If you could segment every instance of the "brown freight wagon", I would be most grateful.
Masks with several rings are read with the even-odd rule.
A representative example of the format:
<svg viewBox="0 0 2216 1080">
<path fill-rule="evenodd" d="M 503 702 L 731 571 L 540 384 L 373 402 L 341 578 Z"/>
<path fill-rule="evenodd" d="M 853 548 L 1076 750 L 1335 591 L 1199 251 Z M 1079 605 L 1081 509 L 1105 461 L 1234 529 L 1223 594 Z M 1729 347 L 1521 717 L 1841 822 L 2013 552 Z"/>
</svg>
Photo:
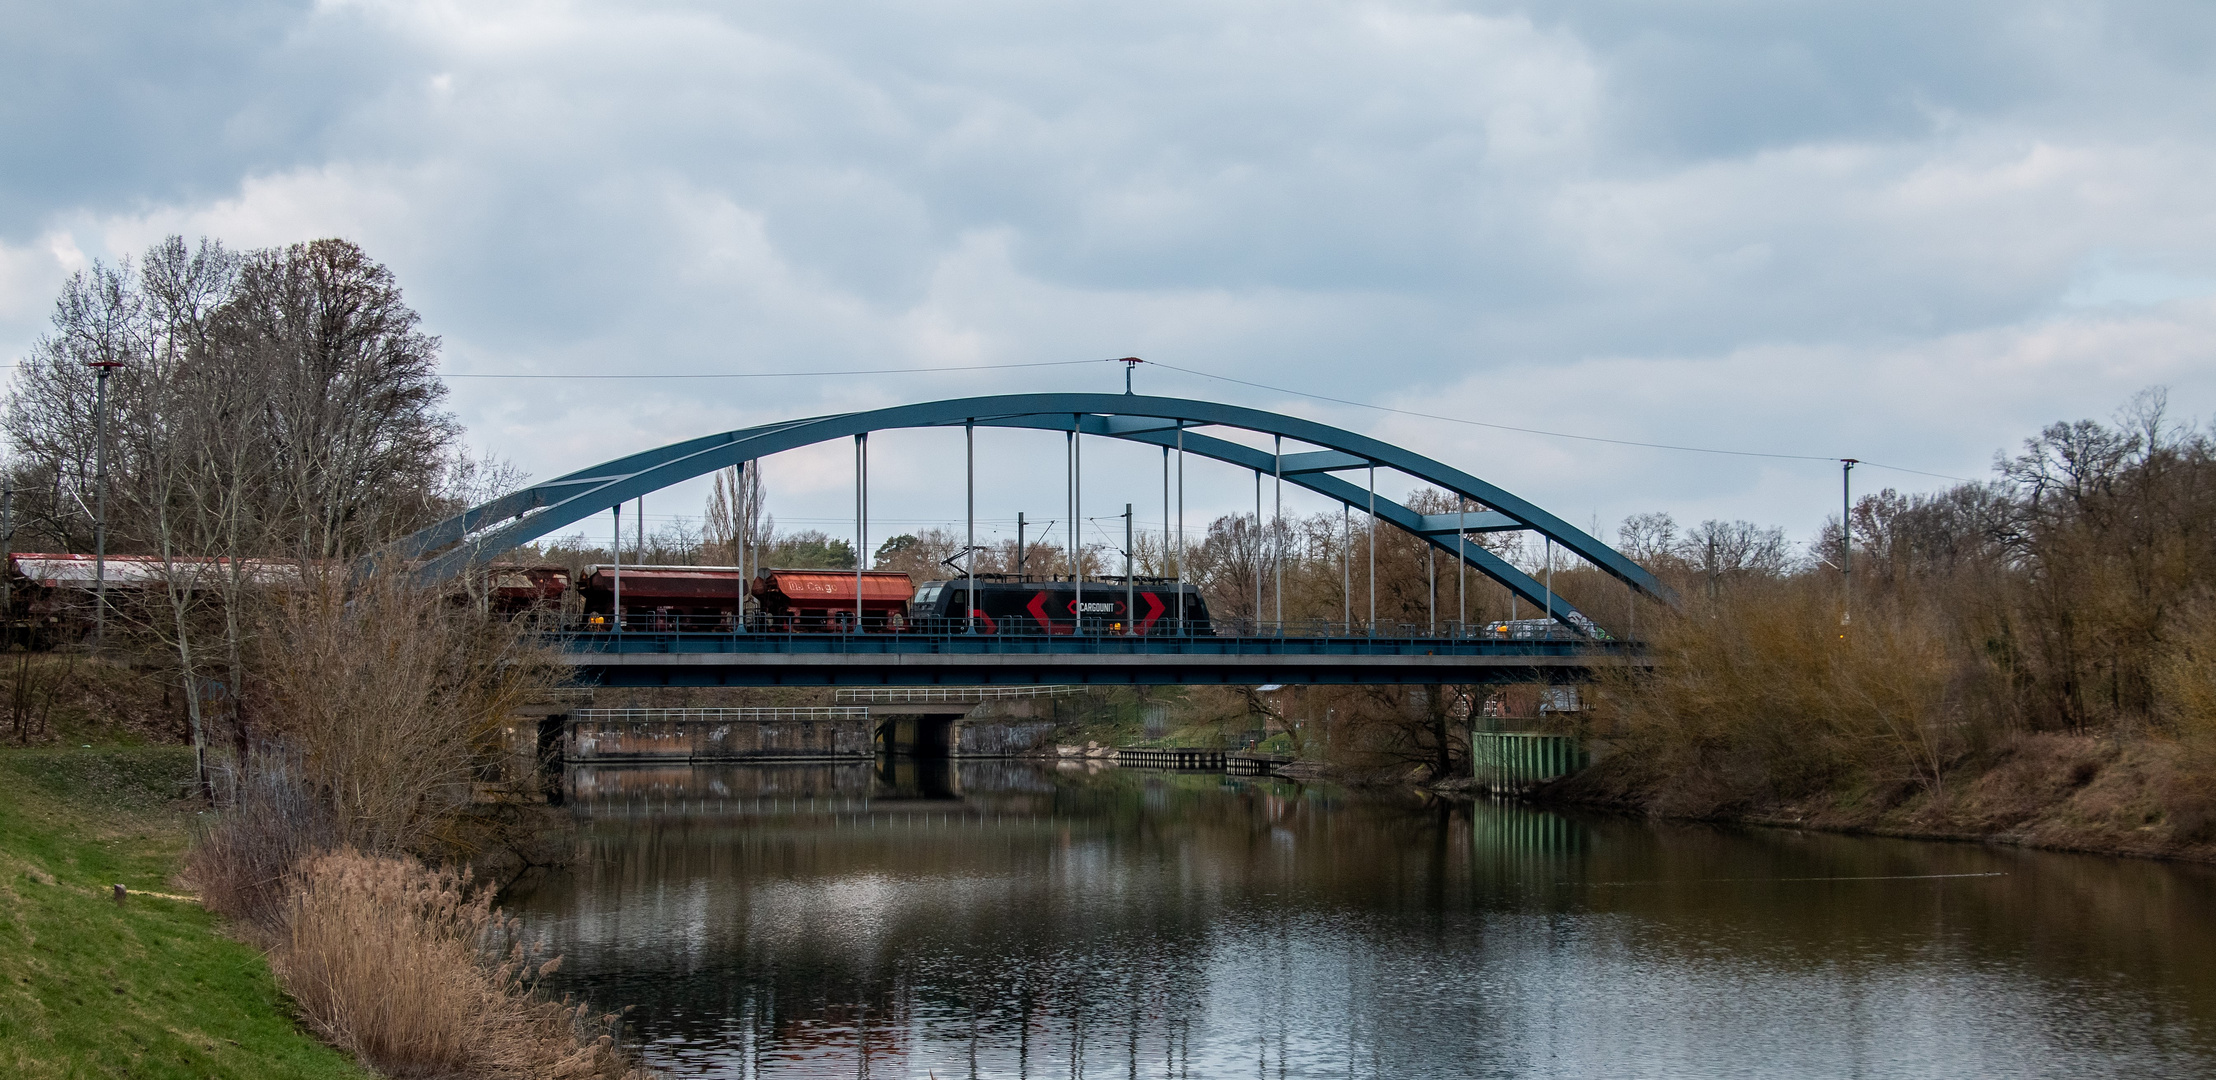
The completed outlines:
<svg viewBox="0 0 2216 1080">
<path fill-rule="evenodd" d="M 90 635 L 94 623 L 95 595 L 104 591 L 111 616 L 132 623 L 162 625 L 171 588 L 185 593 L 214 592 L 227 588 L 234 575 L 255 589 L 299 589 L 319 570 L 318 566 L 288 560 L 215 558 L 109 554 L 102 561 L 88 554 L 23 552 L 10 554 L 5 562 L 5 603 L 0 605 L 0 642 L 39 649 L 76 642 Z"/>
<path fill-rule="evenodd" d="M 469 576 L 458 578 L 448 584 L 448 598 L 457 603 L 480 604 L 492 614 L 515 616 L 536 612 L 559 612 L 570 589 L 570 574 L 566 568 L 555 565 L 502 564 L 486 567 Z"/>
<path fill-rule="evenodd" d="M 778 632 L 853 633 L 857 607 L 856 590 L 860 587 L 861 632 L 871 633 L 897 632 L 906 628 L 907 607 L 916 589 L 907 573 L 877 571 L 797 570 L 764 569 L 753 581 L 752 590 L 762 613 L 762 629 Z"/>
<path fill-rule="evenodd" d="M 746 582 L 740 568 L 727 566 L 601 565 L 588 566 L 578 585 L 587 628 L 600 630 L 611 629 L 619 569 L 623 630 L 644 632 L 667 631 L 730 632 L 736 628 L 734 618 L 746 593 Z"/>
</svg>

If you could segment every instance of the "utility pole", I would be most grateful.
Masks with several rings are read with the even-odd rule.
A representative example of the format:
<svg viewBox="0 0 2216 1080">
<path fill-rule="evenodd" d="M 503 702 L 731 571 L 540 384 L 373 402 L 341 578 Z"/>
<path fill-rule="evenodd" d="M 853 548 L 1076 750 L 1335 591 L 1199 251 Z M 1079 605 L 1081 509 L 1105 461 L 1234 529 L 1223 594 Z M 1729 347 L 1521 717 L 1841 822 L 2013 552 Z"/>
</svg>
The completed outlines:
<svg viewBox="0 0 2216 1080">
<path fill-rule="evenodd" d="M 975 565 L 977 553 L 975 521 L 974 419 L 965 424 L 966 506 L 966 523 L 967 535 L 965 553 L 966 590 L 965 595 L 965 633 L 976 634 L 975 616 L 980 607 L 975 592 Z"/>
<path fill-rule="evenodd" d="M 0 651 L 12 647 L 14 636 L 14 621 L 11 584 L 13 523 L 12 514 L 13 490 L 12 483 L 0 488 L 0 626 L 5 628 L 0 633 Z"/>
<path fill-rule="evenodd" d="M 735 522 L 733 551 L 737 582 L 733 624 L 735 633 L 744 633 L 746 629 L 746 607 L 751 581 L 748 565 L 748 559 L 752 514 L 748 480 L 753 463 L 749 461 L 740 463 L 737 472 L 737 489 L 732 495 Z"/>
<path fill-rule="evenodd" d="M 864 613 L 863 600 L 864 569 L 867 564 L 867 432 L 855 435 L 856 519 L 855 580 L 856 592 L 854 621 L 851 632 L 857 634 L 861 633 Z"/>
<path fill-rule="evenodd" d="M 1273 454 L 1273 510 L 1271 527 L 1272 559 L 1274 566 L 1274 619 L 1277 624 L 1277 636 L 1283 636 L 1284 628 L 1283 588 L 1284 584 L 1284 533 L 1282 525 L 1282 436 L 1276 436 Z"/>
<path fill-rule="evenodd" d="M 1071 476 L 1070 483 L 1071 515 L 1070 533 L 1071 541 L 1072 575 L 1074 585 L 1073 608 L 1073 635 L 1083 636 L 1083 592 L 1082 537 L 1080 529 L 1082 506 L 1082 461 L 1081 416 L 1073 416 L 1073 425 L 1069 442 Z"/>
<path fill-rule="evenodd" d="M 1183 636 L 1189 633 L 1186 621 L 1185 598 L 1185 578 L 1186 538 L 1184 516 L 1183 468 L 1184 464 L 1183 429 L 1184 421 L 1180 420 L 1177 427 L 1176 441 L 1177 459 L 1176 474 L 1177 496 L 1176 523 L 1176 572 L 1178 633 Z"/>
<path fill-rule="evenodd" d="M 1019 581 L 1025 580 L 1025 567 L 1027 555 L 1025 538 L 1026 522 L 1024 513 L 1019 511 L 1017 520 L 1018 532 L 1016 547 L 1016 572 Z"/>
<path fill-rule="evenodd" d="M 1376 469 L 1373 463 L 1368 470 L 1368 534 L 1367 538 L 1368 556 L 1368 636 L 1374 637 L 1376 632 L 1376 548 Z"/>
<path fill-rule="evenodd" d="M 1842 475 L 1841 562 L 1843 605 L 1841 625 L 1845 628 L 1851 621 L 1852 594 L 1851 589 L 1851 470 L 1860 461 L 1852 458 L 1842 458 Z"/>
<path fill-rule="evenodd" d="M 1136 636 L 1135 603 L 1135 589 L 1133 551 L 1134 527 L 1133 504 L 1127 503 L 1123 516 L 1126 524 L 1126 541 L 1124 553 L 1126 557 L 1126 602 L 1123 615 L 1126 636 Z"/>
<path fill-rule="evenodd" d="M 612 589 L 611 632 L 618 632 L 622 631 L 621 562 L 621 504 L 619 500 L 612 508 L 613 522 L 612 551 L 613 556 Z"/>
<path fill-rule="evenodd" d="M 1144 362 L 1141 358 L 1133 357 L 1124 357 L 1115 361 L 1125 365 L 1125 393 L 1128 395 L 1133 393 L 1132 378 L 1132 373 L 1136 366 Z"/>
<path fill-rule="evenodd" d="M 96 617 L 94 650 L 96 654 L 103 651 L 106 608 L 104 563 L 105 557 L 107 493 L 108 483 L 107 446 L 105 437 L 107 389 L 108 379 L 114 369 L 124 366 L 121 361 L 108 360 L 88 363 L 96 372 L 96 477 L 95 547 L 96 569 Z"/>
</svg>

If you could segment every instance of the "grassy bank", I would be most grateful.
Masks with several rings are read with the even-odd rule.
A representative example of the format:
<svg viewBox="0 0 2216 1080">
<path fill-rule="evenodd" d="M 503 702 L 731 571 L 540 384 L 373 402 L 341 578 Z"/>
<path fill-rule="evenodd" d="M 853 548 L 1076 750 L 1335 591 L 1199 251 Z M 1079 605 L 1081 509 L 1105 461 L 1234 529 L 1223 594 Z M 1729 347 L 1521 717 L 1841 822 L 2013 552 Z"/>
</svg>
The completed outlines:
<svg viewBox="0 0 2216 1080">
<path fill-rule="evenodd" d="M 349 1057 L 319 1043 L 296 1025 L 259 951 L 223 936 L 214 917 L 190 902 L 134 894 L 180 892 L 172 880 L 185 845 L 192 806 L 173 800 L 191 778 L 189 751 L 169 747 L 0 749 L 0 1074 L 12 1077 L 366 1077 Z M 135 893 L 120 907 L 111 898 L 117 882 Z"/>
<path fill-rule="evenodd" d="M 1761 793 L 1752 785 L 1702 770 L 1659 771 L 1651 755 L 1621 754 L 1532 794 L 1535 801 L 1600 806 L 1666 817 L 1773 825 L 1918 838 L 1982 841 L 2070 851 L 2216 862 L 2216 790 L 2208 781 L 2216 749 L 2166 737 L 2033 733 L 2008 738 L 1949 763 L 1935 784 L 1927 777 L 1885 779 L 1866 774 L 1842 776 L 1816 790 Z"/>
</svg>

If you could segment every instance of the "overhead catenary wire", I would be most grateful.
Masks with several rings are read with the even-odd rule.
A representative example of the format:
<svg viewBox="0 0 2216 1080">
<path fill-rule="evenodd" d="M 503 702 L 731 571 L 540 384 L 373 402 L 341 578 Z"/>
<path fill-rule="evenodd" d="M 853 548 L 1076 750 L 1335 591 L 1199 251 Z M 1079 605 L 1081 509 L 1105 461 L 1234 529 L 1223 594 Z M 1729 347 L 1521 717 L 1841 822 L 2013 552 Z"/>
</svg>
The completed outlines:
<svg viewBox="0 0 2216 1080">
<path fill-rule="evenodd" d="M 1129 555 L 1130 553 L 1124 546 L 1116 543 L 1113 537 L 1100 523 L 1103 519 L 1097 517 L 1089 516 L 1084 519 L 1096 532 L 1101 534 L 1101 543 L 1111 551 L 1117 554 Z M 1124 520 L 1124 515 L 1115 515 L 1112 519 L 1120 521 Z"/>
<path fill-rule="evenodd" d="M 584 373 L 489 372 L 441 373 L 440 378 L 471 379 L 574 380 L 699 380 L 832 377 L 866 375 L 939 373 L 1087 365 L 1097 362 L 1090 360 L 1071 360 L 969 365 L 804 371 L 669 373 L 645 372 Z"/>
<path fill-rule="evenodd" d="M 1795 454 L 1673 444 L 1556 431 L 1448 416 L 1386 406 L 1236 378 L 1154 361 L 1155 366 L 1193 376 L 1321 401 L 1380 412 L 1456 424 L 1546 437 L 1667 451 L 1785 460 L 1839 462 L 1843 455 Z M 1973 482 L 1967 478 L 1858 459 L 1858 463 L 1900 472 L 1960 482 Z"/>
<path fill-rule="evenodd" d="M 1403 409 L 1229 376 L 1158 361 L 1147 361 L 1151 366 L 1205 379 L 1361 409 L 1440 422 L 1543 437 L 1656 450 L 1776 460 L 1837 462 L 1850 455 L 1787 453 L 1668 443 L 1559 431 Z M 665 372 L 555 373 L 519 372 L 442 373 L 440 377 L 454 379 L 585 380 L 704 380 L 793 378 L 915 374 L 1068 367 L 1107 363 L 1129 363 L 1129 357 L 1100 360 L 1043 361 L 990 364 L 803 371 L 671 373 Z M 1976 482 L 1968 478 L 1858 458 L 1858 463 L 1870 467 L 1962 483 Z"/>
</svg>

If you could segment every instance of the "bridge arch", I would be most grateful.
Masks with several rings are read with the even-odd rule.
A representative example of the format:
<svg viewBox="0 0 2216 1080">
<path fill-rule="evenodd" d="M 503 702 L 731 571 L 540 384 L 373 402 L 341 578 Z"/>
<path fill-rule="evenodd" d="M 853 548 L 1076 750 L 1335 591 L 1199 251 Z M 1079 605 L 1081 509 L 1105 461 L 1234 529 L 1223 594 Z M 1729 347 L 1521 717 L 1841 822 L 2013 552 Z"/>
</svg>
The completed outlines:
<svg viewBox="0 0 2216 1080">
<path fill-rule="evenodd" d="M 1247 468 L 1370 513 L 1372 489 L 1334 474 L 1386 467 L 1483 506 L 1467 515 L 1426 515 L 1381 494 L 1375 495 L 1375 516 L 1454 557 L 1457 532 L 1535 531 L 1645 595 L 1668 601 L 1674 598 L 1649 572 L 1602 542 L 1537 506 L 1474 475 L 1381 440 L 1298 417 L 1207 401 L 1131 394 L 1055 393 L 961 398 L 784 421 L 708 435 L 636 453 L 534 484 L 464 511 L 394 543 L 376 561 L 414 561 L 418 580 L 442 581 L 492 557 L 645 494 L 749 460 L 810 445 L 884 430 L 973 426 L 1063 431 L 1164 447 Z M 1464 545 L 1459 555 L 1468 566 L 1536 605 L 1545 602 L 1546 586 L 1505 560 L 1476 545 Z M 1209 427 L 1233 428 L 1292 440 L 1321 449 L 1279 455 L 1206 433 Z M 1551 601 L 1557 620 L 1578 629 L 1582 615 L 1556 595 Z"/>
</svg>

